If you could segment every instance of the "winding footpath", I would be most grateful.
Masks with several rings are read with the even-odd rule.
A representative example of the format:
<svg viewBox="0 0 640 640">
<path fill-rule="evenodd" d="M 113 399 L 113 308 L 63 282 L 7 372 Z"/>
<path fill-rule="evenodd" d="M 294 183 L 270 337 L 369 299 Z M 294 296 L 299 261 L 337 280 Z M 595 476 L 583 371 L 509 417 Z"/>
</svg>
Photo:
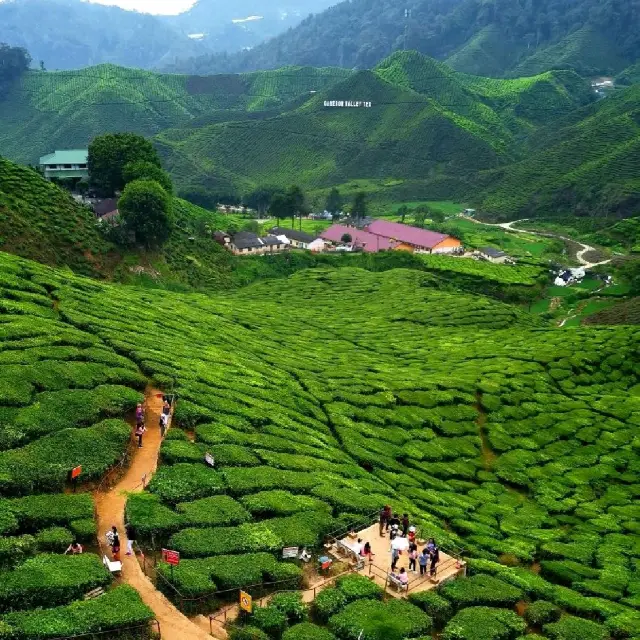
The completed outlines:
<svg viewBox="0 0 640 640">
<path fill-rule="evenodd" d="M 144 475 L 148 483 L 157 468 L 158 456 L 162 440 L 160 435 L 159 418 L 162 408 L 162 392 L 156 389 L 149 388 L 145 391 L 146 419 L 147 430 L 143 440 L 143 449 L 136 448 L 126 473 L 113 488 L 95 492 L 94 497 L 96 507 L 99 541 L 103 542 L 105 532 L 115 525 L 121 534 L 122 548 L 121 558 L 123 566 L 122 581 L 136 589 L 147 606 L 151 608 L 160 625 L 162 640 L 204 640 L 212 638 L 209 634 L 193 623 L 176 608 L 155 586 L 144 573 L 135 556 L 126 556 L 124 552 L 126 548 L 126 537 L 124 531 L 125 520 L 124 516 L 127 494 L 143 491 L 142 479 Z"/>
<path fill-rule="evenodd" d="M 594 247 L 565 236 L 558 235 L 550 232 L 538 232 L 515 228 L 513 225 L 527 221 L 529 219 L 524 219 L 503 223 L 486 223 L 469 217 L 473 222 L 487 226 L 498 227 L 508 231 L 519 233 L 525 233 L 545 237 L 555 238 L 580 245 L 581 249 L 576 254 L 576 260 L 587 270 L 605 264 L 610 263 L 611 259 L 606 260 L 594 263 L 590 262 L 583 257 L 591 251 L 597 251 Z"/>
</svg>

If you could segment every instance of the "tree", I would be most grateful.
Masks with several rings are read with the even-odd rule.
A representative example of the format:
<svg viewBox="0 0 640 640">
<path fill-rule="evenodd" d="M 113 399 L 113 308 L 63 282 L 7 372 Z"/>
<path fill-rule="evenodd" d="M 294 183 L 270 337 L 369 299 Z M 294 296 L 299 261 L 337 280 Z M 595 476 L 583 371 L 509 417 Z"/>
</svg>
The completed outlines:
<svg viewBox="0 0 640 640">
<path fill-rule="evenodd" d="M 289 217 L 290 213 L 290 201 L 286 194 L 278 193 L 273 196 L 269 209 L 269 214 L 279 220 Z"/>
<path fill-rule="evenodd" d="M 260 186 L 243 198 L 243 202 L 250 208 L 254 209 L 262 216 L 268 211 L 271 201 L 275 194 L 279 192 L 279 188 L 272 186 Z"/>
<path fill-rule="evenodd" d="M 159 247 L 169 236 L 172 228 L 171 209 L 171 198 L 157 181 L 143 179 L 131 182 L 127 185 L 118 203 L 119 211 L 125 226 L 135 235 L 136 242 L 142 244 L 148 248 Z"/>
<path fill-rule="evenodd" d="M 145 162 L 161 167 L 160 160 L 156 151 L 151 142 L 136 134 L 128 133 L 118 133 L 99 136 L 92 141 L 89 147 L 88 163 L 91 185 L 103 195 L 111 196 L 117 191 L 121 191 L 126 183 L 123 173 L 125 166 L 130 163 Z"/>
<path fill-rule="evenodd" d="M 331 189 L 326 201 L 325 209 L 335 218 L 342 208 L 343 200 L 341 195 L 338 189 L 335 187 Z"/>
<path fill-rule="evenodd" d="M 0 43 L 0 87 L 5 83 L 13 82 L 28 70 L 32 60 L 26 49 L 19 47 L 12 47 L 5 43 Z"/>
<path fill-rule="evenodd" d="M 297 216 L 301 218 L 303 214 L 307 214 L 308 209 L 305 196 L 302 190 L 299 186 L 293 185 L 287 190 L 286 197 L 288 199 L 289 213 L 292 220 L 292 227 L 295 227 L 295 217 Z"/>
<path fill-rule="evenodd" d="M 398 208 L 397 213 L 401 218 L 401 222 L 403 223 L 405 222 L 405 218 L 409 211 L 409 209 L 407 205 L 403 205 Z"/>
<path fill-rule="evenodd" d="M 350 234 L 346 233 L 341 236 L 341 242 L 347 244 L 352 242 L 352 237 Z"/>
<path fill-rule="evenodd" d="M 125 184 L 136 180 L 143 179 L 154 180 L 159 183 L 168 194 L 173 194 L 173 184 L 169 175 L 159 166 L 151 162 L 142 160 L 130 162 L 125 165 L 123 169 L 123 179 Z"/>
<path fill-rule="evenodd" d="M 366 217 L 367 207 L 367 197 L 366 193 L 361 191 L 355 194 L 353 202 L 351 209 L 351 215 L 358 220 L 361 220 Z"/>
</svg>

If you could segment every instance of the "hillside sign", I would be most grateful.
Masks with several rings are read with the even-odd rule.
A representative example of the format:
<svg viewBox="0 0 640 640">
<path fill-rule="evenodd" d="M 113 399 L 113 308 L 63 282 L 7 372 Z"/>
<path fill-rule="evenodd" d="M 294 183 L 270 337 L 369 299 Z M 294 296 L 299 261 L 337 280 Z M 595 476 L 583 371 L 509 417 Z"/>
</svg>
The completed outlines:
<svg viewBox="0 0 640 640">
<path fill-rule="evenodd" d="M 180 556 L 179 552 L 172 550 L 162 549 L 162 560 L 168 564 L 174 566 L 179 565 L 180 561 Z"/>
<path fill-rule="evenodd" d="M 360 101 L 330 100 L 328 101 L 324 101 L 324 107 L 339 108 L 372 108 L 372 102 L 368 101 Z"/>
</svg>

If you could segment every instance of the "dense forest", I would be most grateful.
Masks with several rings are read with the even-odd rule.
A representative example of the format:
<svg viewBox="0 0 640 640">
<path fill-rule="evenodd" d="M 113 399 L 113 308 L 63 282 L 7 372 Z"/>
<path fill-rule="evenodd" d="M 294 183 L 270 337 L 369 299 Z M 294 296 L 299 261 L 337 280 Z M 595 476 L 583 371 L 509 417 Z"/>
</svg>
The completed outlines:
<svg viewBox="0 0 640 640">
<path fill-rule="evenodd" d="M 636 0 L 481 0 L 408 0 L 404 3 L 387 0 L 352 0 L 333 7 L 316 16 L 310 16 L 296 28 L 252 50 L 234 55 L 211 55 L 189 60 L 169 67 L 175 71 L 195 73 L 235 72 L 297 64 L 370 68 L 394 50 L 405 48 L 414 49 L 438 59 L 449 59 L 456 70 L 488 75 L 509 75 L 532 56 L 541 56 L 550 47 L 559 47 L 564 55 L 553 55 L 538 61 L 537 72 L 559 67 L 569 67 L 586 74 L 617 72 L 640 57 L 640 2 Z M 588 63 L 584 66 L 582 54 L 591 54 Z M 576 43 L 575 33 L 582 35 Z"/>
</svg>

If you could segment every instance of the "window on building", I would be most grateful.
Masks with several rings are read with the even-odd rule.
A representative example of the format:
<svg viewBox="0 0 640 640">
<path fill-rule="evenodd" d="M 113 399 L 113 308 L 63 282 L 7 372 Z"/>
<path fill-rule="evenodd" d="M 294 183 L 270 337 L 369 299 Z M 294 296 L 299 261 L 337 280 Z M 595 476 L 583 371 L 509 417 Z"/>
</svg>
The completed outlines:
<svg viewBox="0 0 640 640">
<path fill-rule="evenodd" d="M 72 165 L 70 164 L 67 164 L 63 165 L 63 168 L 66 169 L 71 169 L 72 167 Z"/>
</svg>

